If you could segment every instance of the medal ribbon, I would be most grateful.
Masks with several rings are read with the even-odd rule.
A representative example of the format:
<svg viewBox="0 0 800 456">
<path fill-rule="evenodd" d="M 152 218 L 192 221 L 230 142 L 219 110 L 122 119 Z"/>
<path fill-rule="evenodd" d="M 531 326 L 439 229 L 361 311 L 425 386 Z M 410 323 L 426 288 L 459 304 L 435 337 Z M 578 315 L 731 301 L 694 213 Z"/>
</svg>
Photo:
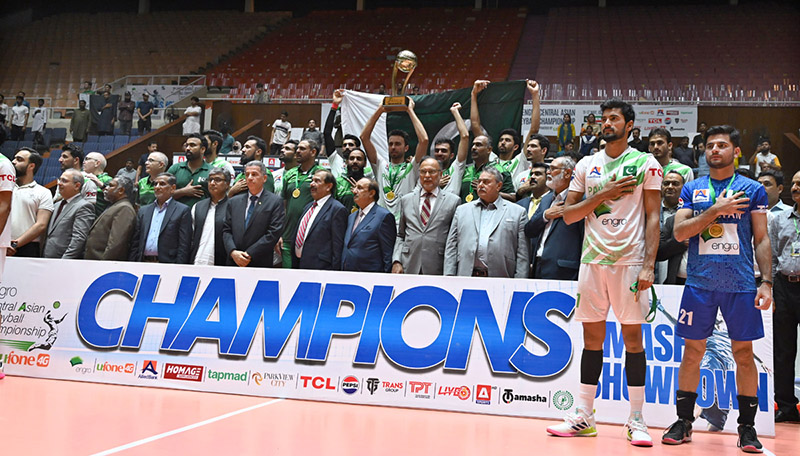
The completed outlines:
<svg viewBox="0 0 800 456">
<path fill-rule="evenodd" d="M 716 201 L 716 194 L 713 186 L 711 182 L 711 178 L 709 176 L 709 196 L 712 206 Z M 730 188 L 736 177 L 736 173 L 734 173 L 734 174 L 730 180 L 724 192 L 726 192 L 731 189 Z"/>
<path fill-rule="evenodd" d="M 396 185 L 406 177 L 410 172 L 412 168 L 412 164 L 408 163 L 404 163 L 397 165 L 389 164 L 389 183 L 392 191 L 396 190 Z"/>
<path fill-rule="evenodd" d="M 305 183 L 305 182 L 309 180 L 308 176 L 312 175 L 315 171 L 317 167 L 317 165 L 312 166 L 307 173 L 303 175 L 303 180 L 301 181 L 299 180 L 301 172 L 299 167 L 295 169 L 297 169 L 297 171 L 295 177 L 295 189 L 300 190 L 301 185 Z"/>
</svg>

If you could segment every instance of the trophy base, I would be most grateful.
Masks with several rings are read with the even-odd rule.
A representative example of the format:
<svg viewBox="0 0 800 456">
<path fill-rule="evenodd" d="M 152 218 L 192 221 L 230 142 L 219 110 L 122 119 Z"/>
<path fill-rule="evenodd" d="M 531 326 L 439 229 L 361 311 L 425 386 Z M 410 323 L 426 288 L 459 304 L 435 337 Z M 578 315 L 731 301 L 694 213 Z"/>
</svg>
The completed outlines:
<svg viewBox="0 0 800 456">
<path fill-rule="evenodd" d="M 402 95 L 398 96 L 388 96 L 384 97 L 382 104 L 385 112 L 401 111 L 406 109 L 409 104 L 409 97 Z"/>
</svg>

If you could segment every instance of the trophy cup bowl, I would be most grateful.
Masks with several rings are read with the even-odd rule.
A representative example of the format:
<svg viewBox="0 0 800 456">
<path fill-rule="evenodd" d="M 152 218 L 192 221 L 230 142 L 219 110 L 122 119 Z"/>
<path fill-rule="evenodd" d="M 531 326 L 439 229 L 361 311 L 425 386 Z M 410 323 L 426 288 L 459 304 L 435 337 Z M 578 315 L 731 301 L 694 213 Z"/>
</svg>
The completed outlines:
<svg viewBox="0 0 800 456">
<path fill-rule="evenodd" d="M 389 112 L 394 111 L 404 110 L 408 104 L 409 100 L 405 93 L 410 78 L 418 64 L 417 56 L 412 52 L 408 50 L 403 50 L 397 54 L 393 67 L 392 78 L 392 96 L 388 96 L 384 97 L 383 104 L 385 111 Z M 398 95 L 397 82 L 397 76 L 398 70 L 407 74 L 402 86 L 402 92 Z"/>
</svg>

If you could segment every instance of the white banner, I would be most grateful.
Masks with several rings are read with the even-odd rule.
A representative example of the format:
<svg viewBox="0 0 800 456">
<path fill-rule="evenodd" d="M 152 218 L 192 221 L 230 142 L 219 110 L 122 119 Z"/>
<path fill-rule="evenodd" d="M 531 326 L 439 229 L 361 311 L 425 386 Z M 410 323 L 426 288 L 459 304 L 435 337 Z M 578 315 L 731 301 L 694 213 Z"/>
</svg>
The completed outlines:
<svg viewBox="0 0 800 456">
<path fill-rule="evenodd" d="M 697 126 L 697 106 L 677 105 L 645 105 L 633 104 L 636 119 L 633 126 L 641 128 L 642 137 L 648 136 L 650 131 L 659 127 L 667 129 L 674 137 L 693 136 Z M 599 105 L 575 104 L 553 104 L 541 103 L 540 108 L 541 118 L 540 133 L 546 136 L 558 136 L 557 130 L 563 119 L 564 114 L 569 114 L 575 127 L 575 135 L 579 137 L 582 126 L 586 123 L 589 114 L 594 114 L 598 122 L 602 114 L 599 109 Z M 523 135 L 530 129 L 532 105 L 527 103 L 523 108 L 522 129 Z"/>
<path fill-rule="evenodd" d="M 248 269 L 67 260 L 9 258 L 0 288 L 0 356 L 9 375 L 341 402 L 559 419 L 575 406 L 578 392 L 582 326 L 573 320 L 575 282 L 420 276 L 338 272 Z M 684 342 L 673 333 L 682 287 L 658 286 L 662 303 L 652 324 L 643 325 L 647 370 L 644 415 L 650 425 L 663 428 L 675 420 L 674 397 Z M 728 432 L 735 432 L 737 411 L 734 365 L 726 336 L 714 335 L 701 370 L 699 409 Z M 629 414 L 621 330 L 612 317 L 608 322 L 603 371 L 598 387 L 597 416 L 601 422 L 623 423 Z M 759 375 L 757 427 L 761 435 L 774 435 L 771 312 L 763 312 L 766 337 L 754 343 Z"/>
</svg>

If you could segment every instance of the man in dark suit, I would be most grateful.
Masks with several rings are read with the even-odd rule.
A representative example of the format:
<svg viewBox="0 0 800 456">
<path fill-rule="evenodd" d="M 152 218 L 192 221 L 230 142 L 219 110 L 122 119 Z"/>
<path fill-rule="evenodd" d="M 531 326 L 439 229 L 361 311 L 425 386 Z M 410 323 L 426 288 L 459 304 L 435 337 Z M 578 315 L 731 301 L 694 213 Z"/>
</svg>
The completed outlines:
<svg viewBox="0 0 800 456">
<path fill-rule="evenodd" d="M 85 259 L 127 261 L 129 256 L 130 243 L 136 224 L 136 212 L 130 200 L 134 183 L 129 177 L 120 176 L 111 180 L 106 184 L 103 192 L 105 201 L 110 205 L 97 218 L 89 231 L 86 242 Z"/>
<path fill-rule="evenodd" d="M 683 177 L 677 170 L 672 170 L 665 173 L 662 182 L 662 204 L 660 216 L 660 240 L 657 252 L 656 262 L 656 283 L 684 285 L 686 280 L 686 259 L 688 248 L 688 241 L 678 242 L 674 236 L 674 216 L 678 209 L 681 192 L 685 182 Z"/>
<path fill-rule="evenodd" d="M 313 201 L 306 206 L 301 213 L 299 225 L 293 237 L 294 243 L 292 267 L 302 269 L 335 270 L 341 270 L 341 259 L 347 223 L 348 212 L 343 205 L 332 196 L 336 193 L 336 179 L 329 170 L 318 170 L 312 177 L 310 185 L 310 191 Z"/>
<path fill-rule="evenodd" d="M 563 156 L 555 158 L 548 169 L 546 184 L 552 191 L 544 196 L 536 211 L 525 227 L 525 235 L 537 241 L 532 247 L 533 267 L 533 279 L 577 280 L 584 232 L 584 223 L 577 223 L 568 226 L 562 218 L 564 203 L 575 164 L 571 157 Z"/>
<path fill-rule="evenodd" d="M 62 198 L 54 207 L 54 214 L 51 218 L 48 225 L 47 234 L 42 256 L 46 258 L 82 258 L 84 253 L 86 238 L 90 227 L 95 218 L 94 205 L 81 195 L 84 178 L 80 171 L 69 168 L 64 171 L 58 181 L 59 192 Z"/>
<path fill-rule="evenodd" d="M 171 173 L 161 173 L 156 178 L 154 184 L 155 201 L 141 208 L 137 216 L 137 223 L 131 243 L 131 250 L 129 256 L 130 261 L 188 264 L 191 249 L 192 227 L 191 215 L 188 206 L 175 201 L 172 197 L 176 189 L 176 179 Z"/>
<path fill-rule="evenodd" d="M 402 197 L 400 204 L 401 211 L 397 236 L 394 248 L 392 273 L 443 275 L 445 245 L 454 214 L 460 203 L 460 197 L 439 188 L 442 175 L 441 163 L 433 157 L 426 157 L 419 166 L 420 184 L 413 192 Z"/>
<path fill-rule="evenodd" d="M 393 248 L 396 236 L 396 224 L 394 216 L 386 209 L 377 205 L 380 190 L 376 181 L 368 178 L 363 178 L 357 182 L 353 191 L 354 195 L 354 201 L 359 210 L 349 215 L 342 256 L 342 270 L 349 271 L 372 272 L 383 272 L 387 273 L 391 271 Z"/>
<path fill-rule="evenodd" d="M 228 202 L 227 193 L 229 189 L 231 177 L 230 172 L 222 168 L 214 167 L 209 171 L 208 182 L 208 190 L 211 198 L 201 200 L 191 208 L 191 212 L 194 226 L 190 262 L 196 265 L 214 265 L 223 266 L 227 264 L 228 258 L 223 239 L 223 228 Z"/>
<path fill-rule="evenodd" d="M 251 161 L 246 164 L 244 175 L 248 191 L 239 194 L 229 200 L 223 230 L 223 240 L 227 255 L 227 264 L 243 267 L 273 267 L 273 251 L 283 229 L 285 214 L 282 199 L 271 192 L 264 189 L 268 173 L 263 161 Z"/>
</svg>

